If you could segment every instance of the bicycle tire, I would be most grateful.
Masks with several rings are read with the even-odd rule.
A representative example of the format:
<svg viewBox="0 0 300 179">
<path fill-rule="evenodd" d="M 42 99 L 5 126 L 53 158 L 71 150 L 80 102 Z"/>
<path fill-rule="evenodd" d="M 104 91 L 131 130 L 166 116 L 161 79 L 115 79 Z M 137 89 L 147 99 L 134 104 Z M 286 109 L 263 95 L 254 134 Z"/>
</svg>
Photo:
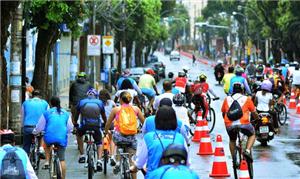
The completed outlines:
<svg viewBox="0 0 300 179">
<path fill-rule="evenodd" d="M 131 179 L 131 173 L 129 171 L 129 163 L 128 159 L 125 159 L 123 162 L 123 166 L 122 164 L 124 175 L 124 179 Z"/>
<path fill-rule="evenodd" d="M 207 97 L 206 100 L 209 105 L 211 104 L 211 97 L 207 92 L 206 97 Z"/>
<path fill-rule="evenodd" d="M 253 162 L 246 160 L 248 166 L 248 170 L 250 178 L 251 179 L 253 179 Z M 252 154 L 251 153 L 251 155 L 252 155 Z"/>
<path fill-rule="evenodd" d="M 106 150 L 105 149 L 103 153 L 104 153 L 103 157 L 104 155 L 104 162 L 103 160 L 104 168 L 104 172 L 103 170 L 105 176 L 107 174 L 107 170 L 108 156 L 108 151 Z"/>
<path fill-rule="evenodd" d="M 49 173 L 50 179 L 55 179 L 56 178 L 55 175 L 55 171 L 56 173 L 55 169 L 54 162 L 52 154 L 50 156 L 49 171 Z"/>
<path fill-rule="evenodd" d="M 89 151 L 88 154 L 88 179 L 92 179 L 94 174 L 94 166 L 93 155 L 92 151 Z"/>
<path fill-rule="evenodd" d="M 277 104 L 279 105 L 278 108 L 277 114 L 279 123 L 281 124 L 279 125 L 285 125 L 285 124 L 287 120 L 287 110 L 285 105 L 283 104 Z"/>
<path fill-rule="evenodd" d="M 207 120 L 206 118 L 208 124 L 209 132 L 210 133 L 212 132 L 215 126 L 216 119 L 216 115 L 214 109 L 210 107 L 209 110 L 208 115 L 210 116 L 207 116 Z"/>
<path fill-rule="evenodd" d="M 59 159 L 58 158 L 57 156 L 54 161 L 55 163 L 54 164 L 56 172 L 56 179 L 62 179 L 62 171 Z"/>
<path fill-rule="evenodd" d="M 241 154 L 239 149 L 240 148 L 236 146 L 235 150 L 234 151 L 234 156 L 232 157 L 233 165 L 234 177 L 235 179 L 239 179 L 238 172 L 239 166 L 240 168 L 241 158 Z"/>
<path fill-rule="evenodd" d="M 34 155 L 35 155 L 35 160 L 34 169 L 37 176 L 39 172 L 40 159 L 40 157 L 39 154 L 40 156 L 39 148 L 37 148 Z"/>
</svg>

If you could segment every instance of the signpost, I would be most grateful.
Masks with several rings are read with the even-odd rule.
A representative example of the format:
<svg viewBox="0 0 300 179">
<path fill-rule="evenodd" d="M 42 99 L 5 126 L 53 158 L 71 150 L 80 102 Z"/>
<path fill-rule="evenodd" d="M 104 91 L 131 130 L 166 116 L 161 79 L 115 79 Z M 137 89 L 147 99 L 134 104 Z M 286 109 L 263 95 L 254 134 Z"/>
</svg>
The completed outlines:
<svg viewBox="0 0 300 179">
<path fill-rule="evenodd" d="M 88 44 L 87 42 L 87 55 L 90 56 L 100 56 L 101 52 L 101 46 L 100 44 L 101 40 L 101 36 L 99 35 L 88 35 L 87 40 Z"/>
<path fill-rule="evenodd" d="M 104 68 L 103 73 L 106 74 L 105 76 L 101 75 L 101 80 L 109 86 L 107 86 L 109 90 L 110 92 L 111 90 L 111 54 L 115 53 L 114 52 L 114 40 L 113 36 L 103 36 L 102 39 L 102 52 L 104 55 Z"/>
<path fill-rule="evenodd" d="M 103 36 L 102 39 L 102 50 L 103 54 L 113 54 L 114 52 L 114 41 L 113 36 Z"/>
</svg>

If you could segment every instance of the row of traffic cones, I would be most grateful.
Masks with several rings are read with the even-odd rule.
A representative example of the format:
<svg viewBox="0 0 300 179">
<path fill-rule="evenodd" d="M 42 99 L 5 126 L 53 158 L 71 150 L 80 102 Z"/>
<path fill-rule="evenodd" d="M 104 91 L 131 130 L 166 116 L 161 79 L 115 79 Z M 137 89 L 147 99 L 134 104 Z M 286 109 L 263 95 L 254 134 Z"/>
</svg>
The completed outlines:
<svg viewBox="0 0 300 179">
<path fill-rule="evenodd" d="M 212 177 L 229 177 L 230 175 L 228 171 L 227 166 L 222 140 L 222 136 L 217 134 L 215 152 L 213 152 L 213 150 L 210 138 L 209 131 L 206 120 L 202 120 L 202 113 L 198 111 L 197 118 L 197 122 L 196 127 L 197 125 L 192 141 L 197 142 L 201 141 L 200 142 L 198 155 L 210 155 L 214 154 L 214 160 L 212 168 L 212 170 L 209 176 Z M 250 175 L 249 177 L 247 162 L 246 161 L 242 161 L 240 165 L 240 173 L 239 178 L 242 179 L 250 179 Z"/>
<path fill-rule="evenodd" d="M 300 98 L 299 96 L 298 103 L 297 105 L 296 102 L 296 96 L 294 92 L 291 92 L 291 96 L 289 102 L 289 104 L 288 108 L 291 109 L 296 109 L 296 114 L 300 114 Z"/>
</svg>

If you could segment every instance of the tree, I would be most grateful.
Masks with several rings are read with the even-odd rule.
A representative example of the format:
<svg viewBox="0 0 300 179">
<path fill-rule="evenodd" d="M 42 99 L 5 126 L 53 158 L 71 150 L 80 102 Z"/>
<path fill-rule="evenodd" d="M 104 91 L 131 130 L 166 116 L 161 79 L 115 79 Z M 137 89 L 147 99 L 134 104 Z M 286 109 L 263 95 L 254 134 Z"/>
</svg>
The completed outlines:
<svg viewBox="0 0 300 179">
<path fill-rule="evenodd" d="M 48 68 L 49 60 L 51 49 L 54 44 L 59 37 L 61 33 L 59 29 L 59 25 L 64 24 L 71 30 L 73 34 L 77 34 L 81 31 L 78 25 L 78 21 L 82 19 L 85 11 L 83 5 L 81 1 L 54 1 L 34 0 L 29 2 L 25 2 L 25 7 L 28 14 L 26 18 L 30 24 L 30 28 L 36 27 L 38 34 L 36 48 L 35 57 L 36 55 L 35 63 L 35 67 L 32 84 L 35 89 L 39 89 L 45 97 L 47 93 L 48 73 Z"/>
</svg>

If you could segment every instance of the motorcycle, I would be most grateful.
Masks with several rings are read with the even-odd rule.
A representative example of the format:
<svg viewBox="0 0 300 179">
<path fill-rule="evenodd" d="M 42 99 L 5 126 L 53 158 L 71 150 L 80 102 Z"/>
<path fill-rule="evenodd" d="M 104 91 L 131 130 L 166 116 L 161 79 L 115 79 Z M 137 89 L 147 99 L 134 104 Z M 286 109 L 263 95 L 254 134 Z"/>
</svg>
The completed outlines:
<svg viewBox="0 0 300 179">
<path fill-rule="evenodd" d="M 260 120 L 256 123 L 255 127 L 256 139 L 260 142 L 262 146 L 266 146 L 269 141 L 273 139 L 275 134 L 273 124 L 271 115 L 268 113 L 259 113 L 259 118 Z"/>
<path fill-rule="evenodd" d="M 215 77 L 217 82 L 218 80 L 218 84 L 221 85 L 221 82 L 224 76 L 224 72 L 220 71 L 216 71 L 218 72 L 215 72 Z"/>
</svg>

